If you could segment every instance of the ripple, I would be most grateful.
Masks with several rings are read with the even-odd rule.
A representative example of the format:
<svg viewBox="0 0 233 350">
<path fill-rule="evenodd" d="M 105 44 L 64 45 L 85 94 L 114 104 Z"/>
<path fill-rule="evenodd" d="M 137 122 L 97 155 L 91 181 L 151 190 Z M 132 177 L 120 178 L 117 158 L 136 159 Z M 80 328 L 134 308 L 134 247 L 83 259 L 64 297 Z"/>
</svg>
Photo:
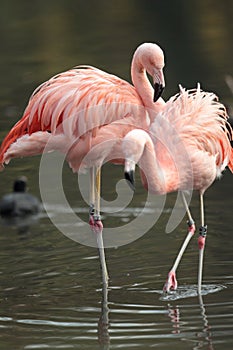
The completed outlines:
<svg viewBox="0 0 233 350">
<path fill-rule="evenodd" d="M 96 323 L 84 322 L 71 322 L 57 321 L 47 320 L 39 319 L 41 320 L 35 319 L 20 319 L 15 321 L 17 322 L 17 323 L 33 325 L 47 326 L 64 327 L 73 327 L 77 328 L 84 327 L 88 327 L 88 328 L 92 326 L 92 327 L 96 326 Z"/>
<path fill-rule="evenodd" d="M 161 294 L 160 300 L 165 301 L 172 301 L 186 298 L 195 297 L 199 295 L 197 285 L 190 285 L 188 286 L 179 286 L 176 291 L 172 291 L 168 293 L 164 293 L 163 291 L 155 291 L 156 293 Z M 202 285 L 202 293 L 200 294 L 205 295 L 210 294 L 222 291 L 222 290 L 227 288 L 227 287 L 223 285 L 209 284 L 207 285 Z"/>
</svg>

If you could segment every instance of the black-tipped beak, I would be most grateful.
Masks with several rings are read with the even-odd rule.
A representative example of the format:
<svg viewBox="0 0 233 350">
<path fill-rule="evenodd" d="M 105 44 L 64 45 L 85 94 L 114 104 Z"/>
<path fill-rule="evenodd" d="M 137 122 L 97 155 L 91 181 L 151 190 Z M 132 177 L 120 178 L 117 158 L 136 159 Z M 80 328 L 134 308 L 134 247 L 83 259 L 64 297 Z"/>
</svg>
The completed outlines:
<svg viewBox="0 0 233 350">
<path fill-rule="evenodd" d="M 162 94 L 163 90 L 164 90 L 164 86 L 161 84 L 155 83 L 154 86 L 154 97 L 153 102 L 156 102 Z"/>
<path fill-rule="evenodd" d="M 129 171 L 124 173 L 125 177 L 125 179 L 126 179 L 129 186 L 134 192 L 135 190 L 135 182 L 134 171 L 132 170 Z"/>
</svg>

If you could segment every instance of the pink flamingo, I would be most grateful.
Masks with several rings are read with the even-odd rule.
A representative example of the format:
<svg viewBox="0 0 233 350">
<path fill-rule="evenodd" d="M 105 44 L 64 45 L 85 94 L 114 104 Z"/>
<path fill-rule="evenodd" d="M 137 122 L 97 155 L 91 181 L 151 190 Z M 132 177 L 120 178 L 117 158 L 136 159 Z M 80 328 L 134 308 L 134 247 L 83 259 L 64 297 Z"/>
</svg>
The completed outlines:
<svg viewBox="0 0 233 350">
<path fill-rule="evenodd" d="M 78 171 L 84 157 L 91 149 L 96 136 L 101 129 L 120 119 L 127 119 L 130 115 L 134 125 L 147 129 L 153 120 L 156 113 L 164 107 L 165 103 L 160 97 L 165 84 L 163 75 L 164 59 L 163 51 L 158 45 L 151 43 L 144 43 L 137 48 L 133 56 L 131 67 L 131 74 L 133 85 L 117 77 L 90 66 L 79 66 L 55 76 L 38 87 L 33 93 L 22 117 L 10 131 L 3 141 L 0 150 L 0 166 L 8 162 L 13 158 L 40 154 L 44 151 L 57 150 L 65 153 L 70 166 L 74 171 Z M 108 278 L 103 246 L 102 233 L 102 224 L 100 216 L 100 167 L 94 159 L 90 166 L 90 224 L 96 233 L 102 268 L 103 285 L 107 286 Z M 146 72 L 153 78 L 154 89 L 150 84 Z"/>
<path fill-rule="evenodd" d="M 140 165 L 142 182 L 148 191 L 157 194 L 164 194 L 174 191 L 181 191 L 184 203 L 188 216 L 188 234 L 174 263 L 169 273 L 164 288 L 166 292 L 177 288 L 176 270 L 183 254 L 189 242 L 195 231 L 195 226 L 185 196 L 185 191 L 194 189 L 200 192 L 200 213 L 201 221 L 200 234 L 198 239 L 199 253 L 198 286 L 198 293 L 201 294 L 201 290 L 203 263 L 203 258 L 207 229 L 204 220 L 204 205 L 203 196 L 207 188 L 212 184 L 215 179 L 219 177 L 227 165 L 233 173 L 233 150 L 229 141 L 233 140 L 233 135 L 224 106 L 219 102 L 214 94 L 201 91 L 199 85 L 196 90 L 187 91 L 180 87 L 180 93 L 169 100 L 166 104 L 164 110 L 157 115 L 148 132 L 140 129 L 136 129 L 129 132 L 121 142 L 125 160 L 125 172 L 127 180 L 134 186 L 134 179 L 135 163 Z"/>
</svg>

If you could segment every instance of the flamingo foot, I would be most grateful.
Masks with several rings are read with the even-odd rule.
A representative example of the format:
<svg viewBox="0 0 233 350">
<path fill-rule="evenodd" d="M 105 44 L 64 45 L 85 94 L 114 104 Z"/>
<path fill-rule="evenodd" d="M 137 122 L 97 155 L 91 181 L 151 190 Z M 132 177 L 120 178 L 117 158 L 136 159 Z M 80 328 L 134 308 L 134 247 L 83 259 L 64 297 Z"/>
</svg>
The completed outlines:
<svg viewBox="0 0 233 350">
<path fill-rule="evenodd" d="M 178 283 L 177 282 L 176 278 L 176 274 L 174 270 L 172 270 L 168 273 L 168 277 L 165 284 L 164 283 L 163 291 L 167 293 L 168 292 L 172 290 L 176 290 L 177 288 Z"/>
</svg>

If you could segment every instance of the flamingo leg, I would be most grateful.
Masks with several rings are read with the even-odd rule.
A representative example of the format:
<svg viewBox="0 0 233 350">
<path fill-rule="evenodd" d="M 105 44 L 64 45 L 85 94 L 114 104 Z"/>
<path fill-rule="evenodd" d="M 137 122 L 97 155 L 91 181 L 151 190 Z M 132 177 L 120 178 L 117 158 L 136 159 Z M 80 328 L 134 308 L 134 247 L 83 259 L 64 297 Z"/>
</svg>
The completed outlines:
<svg viewBox="0 0 233 350">
<path fill-rule="evenodd" d="M 107 291 L 108 283 L 108 278 L 109 280 L 108 273 L 106 263 L 104 247 L 103 240 L 103 225 L 101 220 L 100 211 L 100 201 L 101 179 L 101 169 L 99 166 L 96 170 L 96 174 L 95 183 L 96 183 L 95 190 L 95 198 L 94 213 L 93 217 L 94 221 L 93 230 L 95 232 L 96 236 L 97 244 L 99 252 L 101 266 L 103 287 L 105 291 L 106 289 Z"/>
<path fill-rule="evenodd" d="M 206 238 L 207 232 L 207 225 L 204 224 L 204 206 L 203 195 L 204 194 L 200 193 L 200 210 L 201 222 L 201 226 L 199 230 L 198 246 L 199 248 L 199 258 L 198 277 L 198 294 L 201 295 L 202 276 L 203 274 L 203 265 L 204 251 Z"/>
<path fill-rule="evenodd" d="M 98 323 L 98 339 L 100 346 L 101 344 L 101 349 L 109 349 L 110 340 L 109 331 L 109 316 L 108 297 L 108 289 L 103 287 L 103 291 L 101 307 L 101 312 Z"/>
<path fill-rule="evenodd" d="M 89 210 L 89 223 L 92 229 L 94 226 L 94 215 L 95 191 L 95 167 L 92 167 L 90 170 L 90 194 L 89 201 L 90 205 Z"/>
<path fill-rule="evenodd" d="M 167 279 L 164 285 L 163 290 L 164 292 L 168 292 L 172 290 L 176 290 L 177 288 L 176 271 L 179 264 L 186 248 L 189 242 L 193 236 L 195 232 L 195 224 L 193 219 L 184 194 L 182 191 L 181 193 L 183 201 L 188 217 L 188 222 L 187 220 L 188 228 L 188 233 L 183 243 L 175 261 L 170 271 L 169 271 Z"/>
<path fill-rule="evenodd" d="M 95 213 L 94 215 L 98 217 L 99 216 L 100 218 L 100 205 L 101 187 L 101 167 L 97 167 L 96 172 L 96 178 L 95 197 Z"/>
</svg>

